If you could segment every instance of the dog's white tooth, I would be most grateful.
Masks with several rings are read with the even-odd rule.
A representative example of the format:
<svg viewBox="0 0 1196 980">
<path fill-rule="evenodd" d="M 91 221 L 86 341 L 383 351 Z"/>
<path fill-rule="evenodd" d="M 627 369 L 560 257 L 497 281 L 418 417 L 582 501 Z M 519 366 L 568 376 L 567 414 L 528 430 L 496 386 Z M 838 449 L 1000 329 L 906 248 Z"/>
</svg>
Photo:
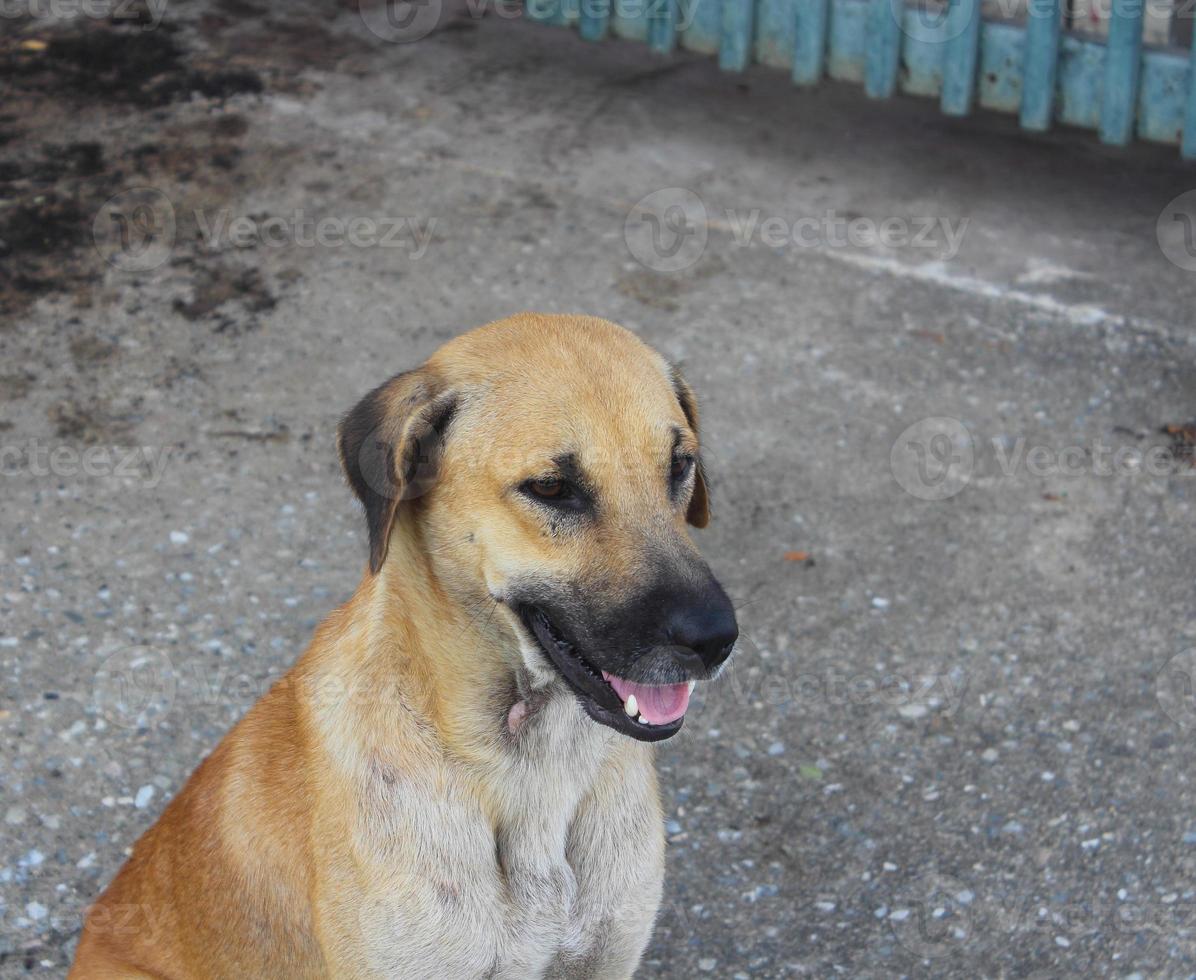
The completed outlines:
<svg viewBox="0 0 1196 980">
<path fill-rule="evenodd" d="M 635 694 L 632 694 L 628 696 L 624 706 L 626 714 L 634 718 L 638 715 L 638 705 Z"/>
<path fill-rule="evenodd" d="M 650 724 L 641 714 L 635 719 L 641 724 L 646 725 Z"/>
<path fill-rule="evenodd" d="M 696 687 L 697 682 L 694 680 L 688 681 L 688 689 L 691 695 Z"/>
</svg>

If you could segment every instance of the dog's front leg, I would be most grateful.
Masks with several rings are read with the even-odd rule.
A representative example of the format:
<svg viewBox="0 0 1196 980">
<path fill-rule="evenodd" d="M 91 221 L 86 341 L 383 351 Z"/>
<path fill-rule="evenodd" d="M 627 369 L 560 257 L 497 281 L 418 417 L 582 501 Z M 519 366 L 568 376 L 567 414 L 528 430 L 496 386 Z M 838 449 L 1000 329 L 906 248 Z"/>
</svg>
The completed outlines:
<svg viewBox="0 0 1196 980">
<path fill-rule="evenodd" d="M 505 980 L 525 980 L 529 977 L 544 977 L 557 953 L 568 940 L 577 902 L 577 883 L 575 875 L 565 858 L 566 827 L 531 811 L 528 817 L 502 834 L 499 841 L 499 862 L 506 884 L 510 915 L 508 919 L 510 931 L 501 977 Z"/>
<path fill-rule="evenodd" d="M 579 809 L 569 832 L 567 855 L 577 877 L 577 897 L 571 942 L 547 975 L 554 980 L 627 980 L 632 977 L 650 940 L 663 889 L 664 863 L 663 819 L 650 747 L 629 744 L 607 767 Z"/>
</svg>

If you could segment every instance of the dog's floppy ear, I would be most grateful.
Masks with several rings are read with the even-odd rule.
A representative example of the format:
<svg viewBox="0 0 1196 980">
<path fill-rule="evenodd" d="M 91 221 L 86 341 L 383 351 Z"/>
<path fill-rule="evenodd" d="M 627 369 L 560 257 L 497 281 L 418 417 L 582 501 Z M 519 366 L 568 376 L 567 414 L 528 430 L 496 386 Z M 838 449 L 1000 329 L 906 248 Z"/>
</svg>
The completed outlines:
<svg viewBox="0 0 1196 980">
<path fill-rule="evenodd" d="M 705 528 L 709 521 L 709 498 L 702 461 L 700 455 L 695 461 L 695 477 L 693 493 L 688 506 L 686 517 L 688 523 L 699 528 Z M 687 421 L 696 435 L 699 431 L 699 420 L 696 400 L 693 390 L 674 366 L 671 370 L 672 385 Z"/>
<path fill-rule="evenodd" d="M 390 535 L 401 501 L 415 498 L 428 491 L 437 474 L 443 435 L 456 405 L 456 394 L 443 386 L 426 368 L 397 375 L 367 394 L 342 420 L 338 432 L 338 452 L 350 485 L 363 504 L 368 526 L 371 573 L 377 574 L 386 556 Z"/>
</svg>

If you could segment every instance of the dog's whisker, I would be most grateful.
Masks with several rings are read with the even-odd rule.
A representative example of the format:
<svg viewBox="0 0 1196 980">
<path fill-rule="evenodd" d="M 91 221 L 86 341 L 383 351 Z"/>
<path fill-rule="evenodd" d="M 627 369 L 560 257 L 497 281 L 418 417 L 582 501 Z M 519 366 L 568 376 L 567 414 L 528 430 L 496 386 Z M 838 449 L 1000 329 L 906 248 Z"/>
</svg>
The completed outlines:
<svg viewBox="0 0 1196 980">
<path fill-rule="evenodd" d="M 499 601 L 489 596 L 485 599 L 473 600 L 464 607 L 466 614 L 466 621 L 456 635 L 458 640 L 471 627 L 483 632 L 488 628 L 499 605 Z M 482 613 L 486 612 L 486 619 L 482 621 Z M 485 609 L 488 602 L 489 608 Z"/>
</svg>

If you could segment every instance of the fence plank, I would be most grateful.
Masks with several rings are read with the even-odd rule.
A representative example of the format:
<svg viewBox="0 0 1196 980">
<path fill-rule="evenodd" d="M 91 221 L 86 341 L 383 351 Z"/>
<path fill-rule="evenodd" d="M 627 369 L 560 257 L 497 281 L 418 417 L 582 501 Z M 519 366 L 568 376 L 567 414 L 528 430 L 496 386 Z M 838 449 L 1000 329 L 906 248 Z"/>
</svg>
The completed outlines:
<svg viewBox="0 0 1196 980">
<path fill-rule="evenodd" d="M 1140 0 L 1113 0 L 1105 53 L 1099 132 L 1102 142 L 1117 145 L 1127 144 L 1133 134 L 1141 61 L 1144 2 Z"/>
<path fill-rule="evenodd" d="M 589 41 L 601 41 L 608 35 L 610 14 L 610 0 L 580 0 L 580 8 L 578 29 L 581 37 Z"/>
<path fill-rule="evenodd" d="M 1196 36 L 1194 36 L 1189 61 L 1189 81 L 1181 151 L 1184 159 L 1196 159 Z"/>
<path fill-rule="evenodd" d="M 1023 80 L 1023 93 L 1020 111 L 1020 123 L 1023 128 L 1038 131 L 1048 130 L 1053 122 L 1062 15 L 1060 0 L 1029 0 Z"/>
<path fill-rule="evenodd" d="M 648 9 L 649 24 L 648 29 L 648 41 L 650 48 L 658 53 L 669 54 L 674 50 L 677 40 L 677 13 L 676 0 L 651 0 Z"/>
<path fill-rule="evenodd" d="M 719 53 L 719 65 L 721 69 L 731 71 L 743 71 L 750 62 L 753 27 L 754 0 L 723 0 L 722 15 L 722 30 Z"/>
<path fill-rule="evenodd" d="M 898 76 L 904 5 L 903 0 L 870 0 L 868 23 L 868 36 L 866 40 L 865 91 L 868 96 L 875 98 L 888 98 L 894 93 Z"/>
<path fill-rule="evenodd" d="M 943 81 L 940 105 L 944 114 L 960 116 L 970 114 L 974 102 L 980 33 L 980 0 L 951 0 L 946 22 L 946 45 L 944 54 Z"/>
<path fill-rule="evenodd" d="M 829 0 L 796 0 L 796 39 L 793 60 L 792 78 L 796 84 L 806 86 L 815 84 L 821 80 L 824 72 L 829 14 Z"/>
</svg>

